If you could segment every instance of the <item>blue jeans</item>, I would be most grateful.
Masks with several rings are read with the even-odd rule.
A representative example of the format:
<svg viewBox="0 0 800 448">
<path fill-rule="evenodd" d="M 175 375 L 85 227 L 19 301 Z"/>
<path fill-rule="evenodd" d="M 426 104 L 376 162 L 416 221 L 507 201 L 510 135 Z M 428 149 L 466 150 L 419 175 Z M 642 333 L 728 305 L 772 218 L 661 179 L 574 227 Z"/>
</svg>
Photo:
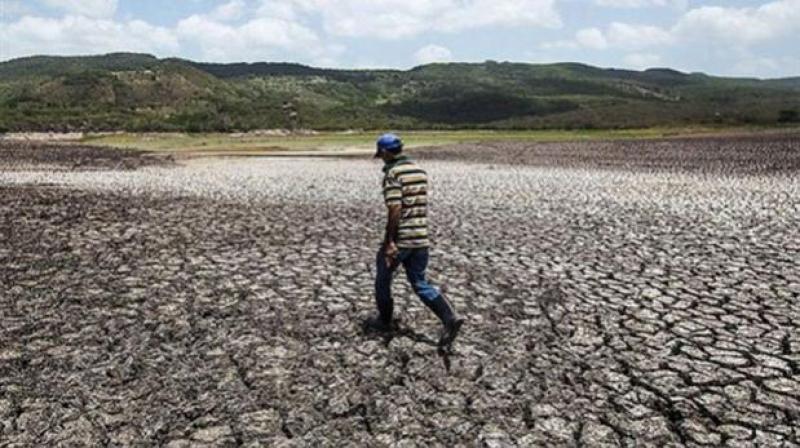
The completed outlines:
<svg viewBox="0 0 800 448">
<path fill-rule="evenodd" d="M 428 305 L 440 296 L 440 292 L 426 280 L 425 272 L 428 264 L 429 253 L 427 248 L 411 249 L 400 249 L 396 259 L 392 266 L 387 266 L 384 252 L 382 247 L 378 252 L 376 259 L 376 267 L 375 296 L 377 305 L 381 318 L 388 323 L 391 319 L 393 311 L 393 300 L 391 296 L 391 285 L 394 272 L 401 263 L 404 267 L 408 281 L 419 298 Z"/>
</svg>

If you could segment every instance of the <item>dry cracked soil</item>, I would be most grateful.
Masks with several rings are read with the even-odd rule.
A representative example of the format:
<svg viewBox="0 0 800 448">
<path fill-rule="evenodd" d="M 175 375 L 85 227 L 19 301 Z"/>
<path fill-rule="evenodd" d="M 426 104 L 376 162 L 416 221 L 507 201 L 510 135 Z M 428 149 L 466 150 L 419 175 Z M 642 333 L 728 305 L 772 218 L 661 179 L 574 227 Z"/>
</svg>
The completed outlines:
<svg viewBox="0 0 800 448">
<path fill-rule="evenodd" d="M 434 344 L 439 324 L 398 277 L 394 289 L 399 329 L 387 338 L 363 334 L 360 321 L 372 312 L 373 261 L 383 226 L 379 165 L 374 160 L 263 158 L 200 159 L 177 163 L 129 151 L 0 142 L 0 446 L 287 446 L 488 446 L 798 446 L 800 442 L 800 231 L 800 137 L 792 136 L 556 144 L 492 143 L 415 151 L 432 180 L 431 211 L 433 242 L 430 276 L 468 320 L 451 353 L 439 355 Z"/>
</svg>

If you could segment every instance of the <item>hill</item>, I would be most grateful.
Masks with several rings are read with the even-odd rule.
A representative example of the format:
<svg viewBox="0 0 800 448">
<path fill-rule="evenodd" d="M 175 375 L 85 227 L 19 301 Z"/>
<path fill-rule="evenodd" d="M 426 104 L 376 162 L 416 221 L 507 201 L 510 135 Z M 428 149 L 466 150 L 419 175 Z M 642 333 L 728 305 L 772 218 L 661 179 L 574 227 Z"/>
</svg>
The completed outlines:
<svg viewBox="0 0 800 448">
<path fill-rule="evenodd" d="M 407 70 L 340 70 L 316 68 L 294 63 L 212 64 L 126 52 L 99 56 L 69 57 L 34 56 L 0 63 L 0 130 L 48 130 L 217 131 L 291 127 L 323 129 L 375 128 L 413 128 L 426 129 L 479 128 L 525 129 L 554 128 L 610 128 L 694 124 L 770 124 L 800 120 L 800 77 L 770 80 L 719 77 L 660 68 L 638 71 L 600 68 L 576 63 L 534 64 L 502 62 L 430 64 Z"/>
</svg>

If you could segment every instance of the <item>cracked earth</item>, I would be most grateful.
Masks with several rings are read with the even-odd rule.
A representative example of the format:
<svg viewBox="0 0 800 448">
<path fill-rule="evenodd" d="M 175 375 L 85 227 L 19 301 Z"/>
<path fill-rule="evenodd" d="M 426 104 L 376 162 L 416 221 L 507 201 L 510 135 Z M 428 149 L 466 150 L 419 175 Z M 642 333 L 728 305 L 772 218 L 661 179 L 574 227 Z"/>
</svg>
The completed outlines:
<svg viewBox="0 0 800 448">
<path fill-rule="evenodd" d="M 434 345 L 439 325 L 398 276 L 394 289 L 400 328 L 390 339 L 364 335 L 359 323 L 372 312 L 373 261 L 384 219 L 378 162 L 354 159 L 199 159 L 179 164 L 129 151 L 0 142 L 0 446 L 489 446 L 796 446 L 800 444 L 800 179 L 800 140 L 797 136 L 567 144 L 493 143 L 416 151 L 432 180 L 431 211 L 433 242 L 430 276 L 468 320 L 450 355 L 441 356 Z"/>
</svg>

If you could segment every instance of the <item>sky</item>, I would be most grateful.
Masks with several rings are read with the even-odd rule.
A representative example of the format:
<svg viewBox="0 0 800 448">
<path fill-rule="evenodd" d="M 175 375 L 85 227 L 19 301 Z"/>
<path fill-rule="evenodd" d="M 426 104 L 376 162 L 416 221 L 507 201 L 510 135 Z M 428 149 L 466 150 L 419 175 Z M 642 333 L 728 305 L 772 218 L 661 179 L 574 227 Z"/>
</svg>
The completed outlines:
<svg viewBox="0 0 800 448">
<path fill-rule="evenodd" d="M 431 62 L 478 62 L 486 60 L 538 63 L 580 62 L 598 66 L 635 69 L 668 67 L 687 72 L 703 72 L 716 75 L 773 78 L 800 75 L 800 0 L 342 0 L 0 0 L 0 61 L 32 55 L 79 55 L 129 51 L 209 62 L 249 62 L 266 61 L 295 62 L 322 67 L 345 68 L 408 68 Z"/>
</svg>

